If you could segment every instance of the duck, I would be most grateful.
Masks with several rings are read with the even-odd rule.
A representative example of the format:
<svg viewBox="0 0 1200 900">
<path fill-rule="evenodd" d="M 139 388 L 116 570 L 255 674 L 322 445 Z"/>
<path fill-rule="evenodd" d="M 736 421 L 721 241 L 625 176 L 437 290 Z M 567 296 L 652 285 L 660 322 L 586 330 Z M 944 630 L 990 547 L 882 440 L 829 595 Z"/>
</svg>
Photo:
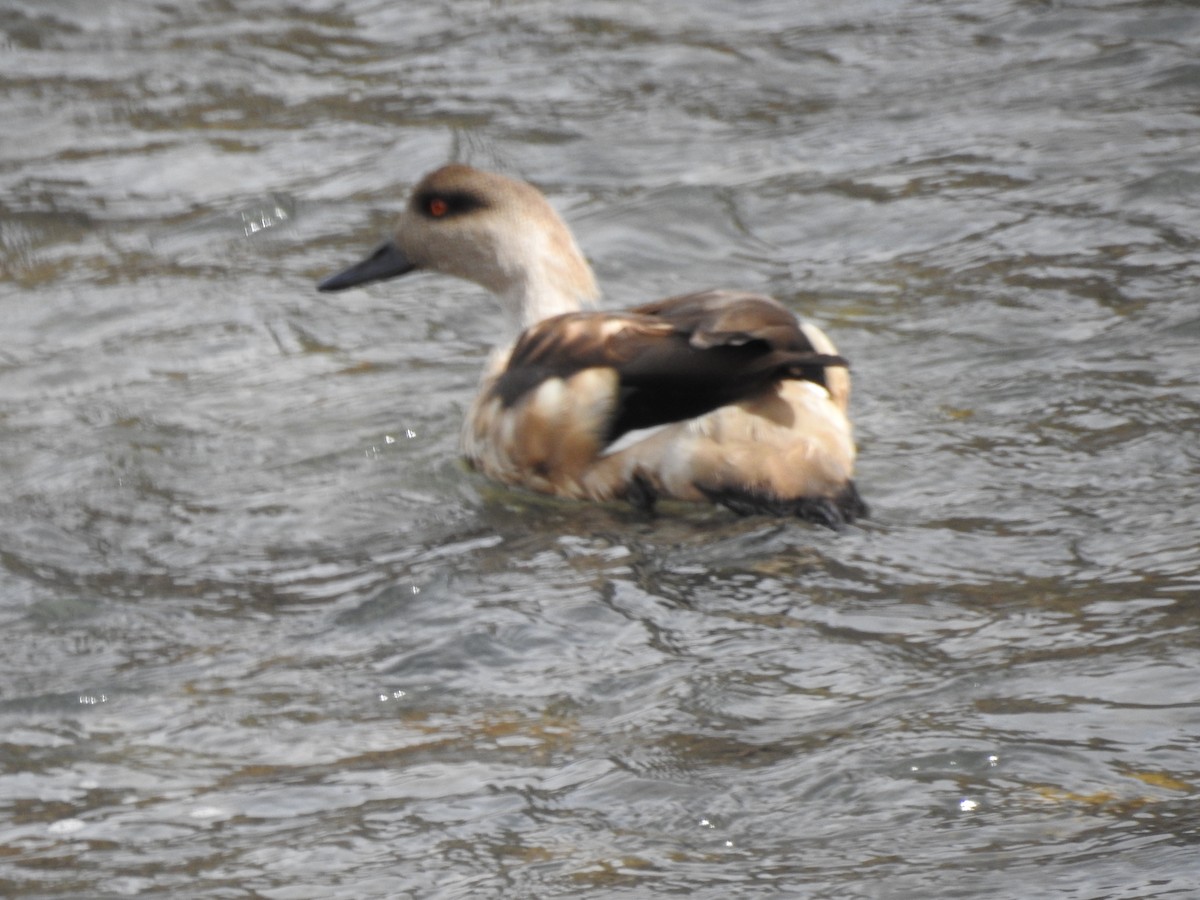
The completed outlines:
<svg viewBox="0 0 1200 900">
<path fill-rule="evenodd" d="M 461 449 L 468 466 L 505 485 L 581 501 L 623 501 L 652 514 L 658 500 L 715 504 L 741 515 L 787 516 L 838 529 L 868 514 L 853 480 L 856 450 L 849 414 L 850 380 L 847 362 L 824 332 L 773 298 L 750 291 L 706 289 L 615 311 L 597 310 L 598 282 L 569 228 L 540 190 L 523 180 L 461 164 L 447 164 L 424 176 L 413 188 L 391 237 L 360 261 L 319 282 L 319 291 L 334 292 L 423 271 L 466 279 L 489 291 L 498 301 L 515 335 L 492 350 L 461 431 Z"/>
</svg>

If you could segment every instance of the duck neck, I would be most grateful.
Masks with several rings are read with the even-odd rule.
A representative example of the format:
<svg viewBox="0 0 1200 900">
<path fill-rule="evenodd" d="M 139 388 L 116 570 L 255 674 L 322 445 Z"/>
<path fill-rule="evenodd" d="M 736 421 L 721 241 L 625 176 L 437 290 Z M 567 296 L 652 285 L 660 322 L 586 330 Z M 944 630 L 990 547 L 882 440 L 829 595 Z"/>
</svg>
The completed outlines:
<svg viewBox="0 0 1200 900">
<path fill-rule="evenodd" d="M 540 266 L 530 268 L 501 298 L 505 307 L 522 330 L 550 317 L 593 307 L 599 293 L 592 271 L 580 255 L 574 254 L 556 258 Z"/>
</svg>

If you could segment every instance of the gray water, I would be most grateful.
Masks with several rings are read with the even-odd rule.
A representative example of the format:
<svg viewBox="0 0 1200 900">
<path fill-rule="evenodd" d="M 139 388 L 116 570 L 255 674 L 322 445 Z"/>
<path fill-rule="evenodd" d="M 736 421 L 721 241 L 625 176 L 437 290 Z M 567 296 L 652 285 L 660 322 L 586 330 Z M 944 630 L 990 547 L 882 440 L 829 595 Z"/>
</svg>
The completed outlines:
<svg viewBox="0 0 1200 900">
<path fill-rule="evenodd" d="M 1187 2 L 637 2 L 320 0 L 183 2 L 0 0 L 0 894 L 8 897 L 459 898 L 473 897 L 1174 898 L 1200 894 L 1200 351 L 1200 9 Z M 373 245 L 419 175 L 452 157 L 535 180 L 575 228 L 614 306 L 712 285 L 768 291 L 825 328 L 852 363 L 866 522 L 838 534 L 797 523 L 686 508 L 647 521 L 624 509 L 551 502 L 487 485 L 456 461 L 457 427 L 501 315 L 476 287 L 424 275 L 331 297 L 313 283 Z"/>
</svg>

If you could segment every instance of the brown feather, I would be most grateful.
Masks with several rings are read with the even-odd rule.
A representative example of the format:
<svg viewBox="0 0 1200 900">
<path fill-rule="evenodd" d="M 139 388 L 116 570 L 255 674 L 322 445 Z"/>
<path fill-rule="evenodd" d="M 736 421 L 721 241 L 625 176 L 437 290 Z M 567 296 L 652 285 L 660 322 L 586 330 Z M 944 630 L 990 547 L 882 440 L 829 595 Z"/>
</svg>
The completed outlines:
<svg viewBox="0 0 1200 900">
<path fill-rule="evenodd" d="M 793 378 L 825 384 L 827 368 L 846 366 L 842 357 L 816 350 L 792 313 L 772 299 L 757 295 L 704 292 L 647 304 L 627 313 L 571 313 L 548 318 L 526 330 L 515 345 L 506 367 L 490 388 L 508 409 L 551 379 L 563 379 L 588 368 L 609 368 L 616 372 L 618 387 L 600 435 L 606 445 L 631 430 L 693 418 L 755 394 L 779 380 Z"/>
</svg>

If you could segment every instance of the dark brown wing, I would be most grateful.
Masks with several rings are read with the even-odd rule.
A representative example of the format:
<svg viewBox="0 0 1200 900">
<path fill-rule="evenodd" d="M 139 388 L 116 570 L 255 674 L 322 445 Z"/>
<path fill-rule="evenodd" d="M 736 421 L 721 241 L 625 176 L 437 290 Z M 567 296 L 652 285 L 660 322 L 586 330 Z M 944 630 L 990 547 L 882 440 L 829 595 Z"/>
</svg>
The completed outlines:
<svg viewBox="0 0 1200 900">
<path fill-rule="evenodd" d="M 843 357 L 819 353 L 801 328 L 796 316 L 779 302 L 767 296 L 745 292 L 711 290 L 661 300 L 631 309 L 631 313 L 652 316 L 672 323 L 677 330 L 688 333 L 691 346 L 701 349 L 729 346 L 756 345 L 761 354 L 776 354 L 770 361 L 783 366 L 776 376 L 809 380 L 825 386 L 825 366 L 847 367 L 848 363 Z"/>
<path fill-rule="evenodd" d="M 815 350 L 800 329 L 795 315 L 772 298 L 752 293 L 712 290 L 664 299 L 630 309 L 631 313 L 656 317 L 669 321 L 678 329 L 689 334 L 692 342 L 697 347 L 742 344 L 752 341 L 763 341 L 778 350 L 811 351 Z"/>
<path fill-rule="evenodd" d="M 618 396 L 604 438 L 610 442 L 627 431 L 689 419 L 750 396 L 782 378 L 805 379 L 824 384 L 824 367 L 847 365 L 841 357 L 818 353 L 805 336 L 793 314 L 775 301 L 760 295 L 713 291 L 662 300 L 620 314 L 572 313 L 547 319 L 526 331 L 516 343 L 506 369 L 491 389 L 510 407 L 548 378 L 567 378 L 584 368 L 610 367 L 619 374 Z"/>
</svg>

